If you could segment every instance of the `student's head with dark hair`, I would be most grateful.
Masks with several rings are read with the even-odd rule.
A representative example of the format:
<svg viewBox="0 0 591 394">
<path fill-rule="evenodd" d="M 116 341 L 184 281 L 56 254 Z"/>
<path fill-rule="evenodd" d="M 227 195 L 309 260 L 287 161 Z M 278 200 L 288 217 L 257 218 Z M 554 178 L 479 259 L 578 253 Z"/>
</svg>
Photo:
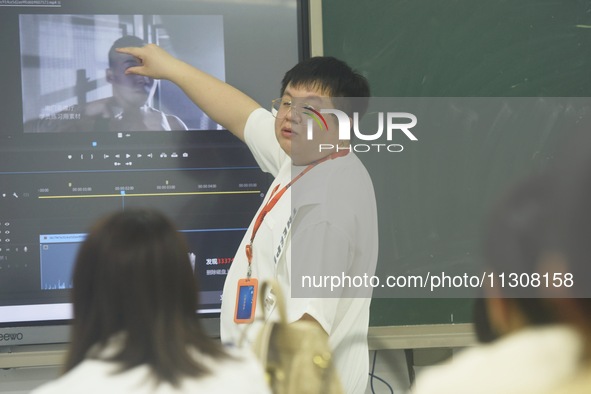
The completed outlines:
<svg viewBox="0 0 591 394">
<path fill-rule="evenodd" d="M 591 276 L 591 142 L 590 125 L 588 124 L 570 137 L 557 154 L 553 163 L 549 170 L 550 178 L 553 185 L 552 189 L 549 212 L 551 219 L 550 225 L 553 230 L 549 239 L 549 246 L 553 253 L 546 261 L 546 266 L 559 272 L 571 275 L 572 281 L 571 286 L 564 286 L 560 289 L 569 300 L 570 305 L 561 309 L 562 314 L 568 314 L 575 319 L 591 333 L 591 288 L 590 284 Z M 577 310 L 581 313 L 578 318 L 574 315 Z"/>
<path fill-rule="evenodd" d="M 485 264 L 490 268 L 500 273 L 519 272 L 536 272 L 540 257 L 545 252 L 547 232 L 547 217 L 548 183 L 546 177 L 541 174 L 527 177 L 515 184 L 493 205 L 486 224 L 483 245 Z M 522 289 L 509 287 L 502 291 L 504 296 L 521 296 Z"/>
<path fill-rule="evenodd" d="M 72 330 L 72 341 L 66 365 L 67 372 L 88 357 L 104 358 L 120 363 L 122 371 L 141 365 L 149 365 L 158 379 L 176 384 L 182 376 L 200 376 L 208 373 L 207 367 L 199 363 L 192 355 L 193 350 L 215 357 L 221 357 L 225 354 L 219 345 L 207 337 L 196 314 L 198 302 L 198 290 L 184 239 L 171 222 L 162 213 L 147 209 L 136 209 L 115 213 L 102 219 L 92 227 L 77 256 L 73 277 L 73 290 L 74 320 Z"/>
<path fill-rule="evenodd" d="M 543 292 L 537 292 L 539 288 L 508 285 L 511 274 L 524 275 L 538 274 L 540 261 L 547 252 L 548 222 L 547 212 L 550 186 L 545 175 L 534 175 L 522 180 L 509 189 L 507 193 L 499 199 L 491 211 L 486 225 L 483 243 L 483 251 L 485 270 L 494 274 L 497 284 L 491 291 L 484 303 L 476 309 L 475 323 L 486 325 L 483 310 L 491 319 L 488 323 L 498 335 L 522 325 L 539 325 L 557 323 L 556 316 Z M 501 288 L 499 275 L 505 275 L 505 286 Z M 476 327 L 486 333 L 488 327 Z"/>
<path fill-rule="evenodd" d="M 478 341 L 482 343 L 490 343 L 498 338 L 498 334 L 492 326 L 488 313 L 486 299 L 482 297 L 476 297 L 472 307 L 472 320 L 474 328 L 474 332 Z"/>
</svg>

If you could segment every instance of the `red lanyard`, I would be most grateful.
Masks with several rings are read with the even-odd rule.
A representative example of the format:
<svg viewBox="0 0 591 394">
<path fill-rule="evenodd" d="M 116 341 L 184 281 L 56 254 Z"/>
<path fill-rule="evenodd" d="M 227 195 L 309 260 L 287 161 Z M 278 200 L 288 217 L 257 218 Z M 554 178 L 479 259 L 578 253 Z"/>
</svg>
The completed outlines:
<svg viewBox="0 0 591 394">
<path fill-rule="evenodd" d="M 285 186 L 277 192 L 280 185 L 279 184 L 275 186 L 270 195 L 269 199 L 258 215 L 255 221 L 249 243 L 246 246 L 246 254 L 248 262 L 247 278 L 251 278 L 252 266 L 251 268 L 253 253 L 253 242 L 258 231 L 265 217 L 273 208 L 288 189 L 305 174 L 317 165 L 330 159 L 333 159 L 344 156 L 350 151 L 344 150 L 342 151 L 333 153 L 310 164 L 299 174 Z"/>
</svg>

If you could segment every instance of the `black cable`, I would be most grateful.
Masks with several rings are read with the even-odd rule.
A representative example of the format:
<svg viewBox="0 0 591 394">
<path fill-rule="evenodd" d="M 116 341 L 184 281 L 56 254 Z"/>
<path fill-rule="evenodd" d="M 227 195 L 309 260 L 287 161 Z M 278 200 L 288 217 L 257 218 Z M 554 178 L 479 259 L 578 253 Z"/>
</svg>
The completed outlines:
<svg viewBox="0 0 591 394">
<path fill-rule="evenodd" d="M 374 374 L 377 355 L 377 350 L 375 350 L 373 359 L 371 372 L 369 373 L 370 377 L 370 382 L 371 392 L 374 394 L 375 394 L 375 391 L 373 385 L 373 380 L 375 376 Z"/>
<path fill-rule="evenodd" d="M 374 390 L 373 380 L 374 378 L 380 381 L 385 385 L 387 386 L 390 391 L 391 394 L 394 394 L 394 391 L 390 384 L 383 379 L 375 375 L 375 369 L 377 354 L 377 349 L 374 353 L 371 371 L 369 374 L 370 378 L 370 382 L 371 392 L 375 394 L 375 388 Z"/>
<path fill-rule="evenodd" d="M 383 384 L 387 386 L 390 391 L 391 394 L 394 394 L 393 388 L 382 378 L 379 377 L 372 374 L 370 374 L 371 377 L 376 379 L 382 382 Z M 372 391 L 372 393 L 373 393 L 375 394 L 376 393 Z"/>
</svg>

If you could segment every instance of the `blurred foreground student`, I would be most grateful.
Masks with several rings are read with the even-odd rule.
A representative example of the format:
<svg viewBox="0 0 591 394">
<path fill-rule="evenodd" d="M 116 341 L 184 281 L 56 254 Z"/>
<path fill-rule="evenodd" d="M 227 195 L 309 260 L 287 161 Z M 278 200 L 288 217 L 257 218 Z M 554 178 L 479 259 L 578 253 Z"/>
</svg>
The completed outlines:
<svg viewBox="0 0 591 394">
<path fill-rule="evenodd" d="M 262 370 L 256 360 L 226 350 L 206 335 L 196 314 L 198 292 L 184 239 L 166 217 L 156 211 L 141 209 L 116 213 L 101 220 L 92 228 L 78 254 L 73 279 L 73 301 L 74 315 L 71 343 L 66 362 L 64 375 L 34 391 L 35 394 L 66 393 L 253 393 L 268 393 Z"/>
<path fill-rule="evenodd" d="M 566 382 L 551 394 L 576 394 L 591 393 L 591 148 L 591 137 L 589 123 L 580 133 L 570 140 L 556 160 L 550 172 L 553 184 L 550 209 L 551 217 L 550 226 L 553 230 L 549 239 L 551 251 L 542 262 L 542 269 L 572 275 L 571 287 L 561 287 L 556 290 L 563 298 L 554 300 L 558 317 L 577 329 L 584 340 L 582 358 L 579 370 L 576 376 Z"/>
<path fill-rule="evenodd" d="M 589 325 L 578 325 L 573 319 L 579 312 L 572 299 L 552 299 L 556 295 L 541 286 L 536 288 L 500 287 L 489 288 L 480 311 L 487 312 L 489 327 L 480 327 L 480 337 L 486 337 L 491 343 L 466 350 L 446 364 L 426 371 L 418 377 L 413 394 L 435 393 L 472 394 L 534 394 L 548 393 L 560 388 L 579 374 L 589 356 Z M 555 186 L 548 175 L 526 179 L 509 191 L 492 212 L 484 243 L 484 255 L 488 270 L 497 273 L 523 273 L 529 275 L 536 273 L 548 258 L 550 251 L 548 242 L 550 233 L 556 230 L 549 219 L 548 210 L 552 208 L 551 190 Z M 581 305 L 590 303 L 588 298 Z M 563 313 L 570 307 L 572 312 Z M 486 323 L 486 319 L 476 321 Z"/>
</svg>

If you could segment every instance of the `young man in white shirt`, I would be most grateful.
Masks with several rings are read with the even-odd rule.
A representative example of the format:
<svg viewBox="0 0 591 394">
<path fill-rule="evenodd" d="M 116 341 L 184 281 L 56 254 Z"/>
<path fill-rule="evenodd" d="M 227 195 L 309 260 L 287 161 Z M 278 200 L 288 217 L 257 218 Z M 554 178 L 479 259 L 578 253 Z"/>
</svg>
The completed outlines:
<svg viewBox="0 0 591 394">
<path fill-rule="evenodd" d="M 245 94 L 225 83 L 173 57 L 154 44 L 141 48 L 125 48 L 119 51 L 138 57 L 143 65 L 129 68 L 127 72 L 169 80 L 176 84 L 209 116 L 247 144 L 261 168 L 275 177 L 263 204 L 246 232 L 225 282 L 221 316 L 221 334 L 223 342 L 238 342 L 246 327 L 240 323 L 244 311 L 247 317 L 261 316 L 263 307 L 271 319 L 277 319 L 273 296 L 266 293 L 264 305 L 257 305 L 255 310 L 239 310 L 245 305 L 237 299 L 238 281 L 255 279 L 260 282 L 273 278 L 278 281 L 287 297 L 288 321 L 308 320 L 318 323 L 329 337 L 337 370 L 346 393 L 364 393 L 369 369 L 367 338 L 371 289 L 352 290 L 345 287 L 308 295 L 305 288 L 295 289 L 306 275 L 321 278 L 331 276 L 354 277 L 374 274 L 378 252 L 376 203 L 371 178 L 358 158 L 350 150 L 348 140 L 339 140 L 338 120 L 333 116 L 320 117 L 323 123 L 308 122 L 306 117 L 322 108 L 335 108 L 334 97 L 369 97 L 369 88 L 366 80 L 343 62 L 329 57 L 319 57 L 306 60 L 287 72 L 282 82 L 281 97 L 275 101 L 276 113 L 272 114 Z M 365 110 L 363 100 L 352 100 L 361 107 L 354 107 L 346 101 L 340 109 L 351 118 L 354 110 L 362 115 Z M 249 327 L 246 336 L 251 340 L 259 332 L 258 327 Z M 306 130 L 312 126 L 312 139 Z"/>
</svg>

